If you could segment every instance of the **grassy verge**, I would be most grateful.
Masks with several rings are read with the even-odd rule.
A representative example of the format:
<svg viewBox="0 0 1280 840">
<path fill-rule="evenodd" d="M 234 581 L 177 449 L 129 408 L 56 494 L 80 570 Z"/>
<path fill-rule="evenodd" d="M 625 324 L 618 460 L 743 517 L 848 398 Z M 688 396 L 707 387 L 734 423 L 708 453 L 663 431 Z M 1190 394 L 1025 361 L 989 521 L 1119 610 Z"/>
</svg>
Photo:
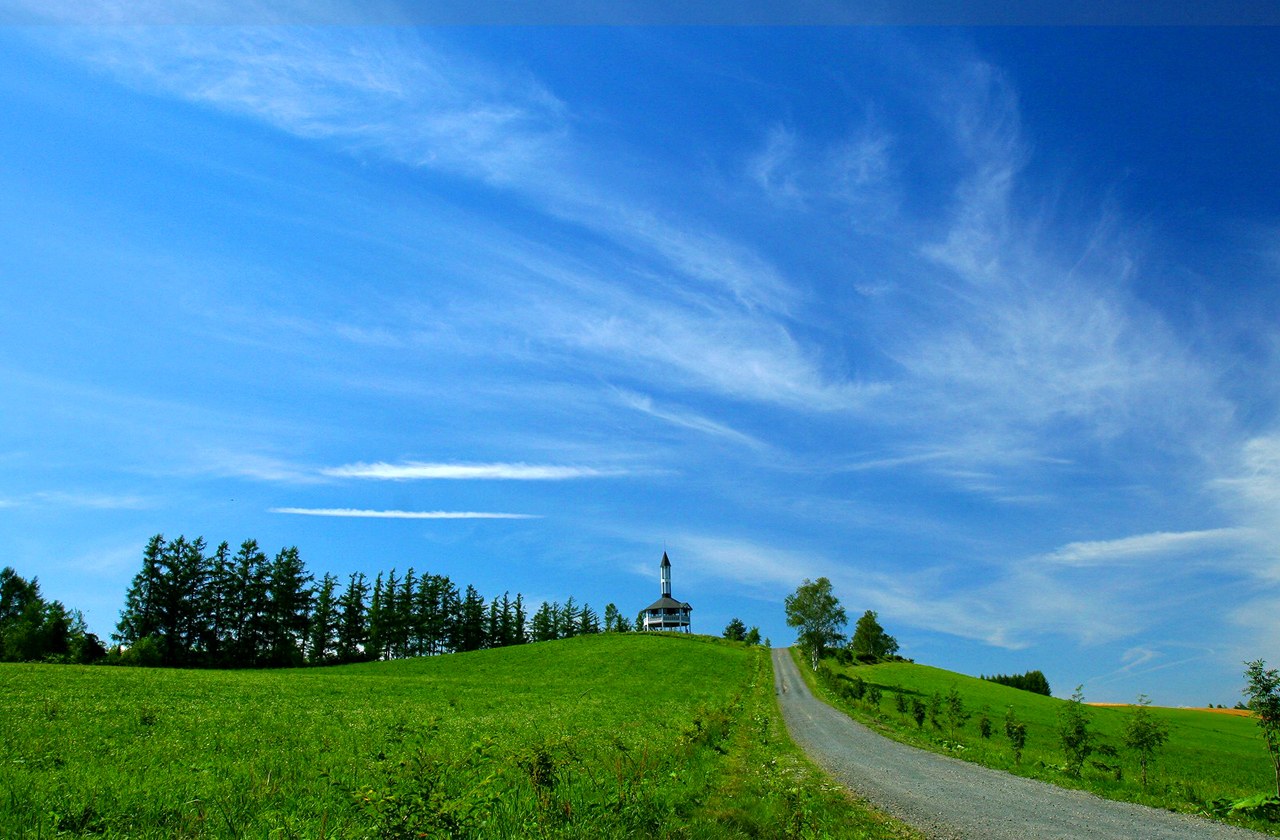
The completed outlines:
<svg viewBox="0 0 1280 840">
<path fill-rule="evenodd" d="M 1193 814 L 1212 812 L 1214 802 L 1274 791 L 1274 779 L 1260 732 L 1252 719 L 1197 710 L 1152 708 L 1150 713 L 1169 726 L 1170 738 L 1149 769 L 1148 783 L 1144 788 L 1136 758 L 1124 748 L 1123 733 L 1133 709 L 1085 707 L 1099 746 L 1078 776 L 1068 773 L 1058 731 L 1058 716 L 1066 702 L 927 666 L 901 662 L 843 666 L 828 658 L 822 663 L 835 677 L 820 681 L 793 648 L 799 668 L 816 694 L 865 724 L 898 741 L 1015 774 L 1088 791 L 1104 797 Z M 1026 727 L 1026 744 L 1018 759 L 1005 732 L 1005 716 L 1009 708 Z M 927 706 L 942 700 L 936 724 L 929 716 L 918 726 L 909 708 L 914 700 Z M 1280 824 L 1235 816 L 1229 821 L 1280 836 Z M 946 697 L 955 692 L 969 717 L 961 721 L 948 719 Z M 980 734 L 980 720 L 985 715 L 992 725 L 989 739 Z M 898 694 L 904 697 L 908 712 L 898 711 Z"/>
<path fill-rule="evenodd" d="M 780 727 L 766 650 L 708 640 L 639 635 L 601 636 L 437 658 L 299 671 L 221 672 L 17 665 L 0 666 L 4 726 L 0 728 L 0 838 L 74 836 L 147 838 L 670 837 L 906 837 L 905 831 L 822 786 L 822 777 L 798 755 Z"/>
</svg>

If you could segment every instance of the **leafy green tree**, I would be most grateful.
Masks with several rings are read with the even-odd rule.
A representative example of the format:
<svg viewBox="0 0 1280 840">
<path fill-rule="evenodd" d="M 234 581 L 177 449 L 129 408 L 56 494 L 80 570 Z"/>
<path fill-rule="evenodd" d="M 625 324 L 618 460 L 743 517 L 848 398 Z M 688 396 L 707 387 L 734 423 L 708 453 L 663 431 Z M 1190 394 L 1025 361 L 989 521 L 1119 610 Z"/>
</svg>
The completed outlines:
<svg viewBox="0 0 1280 840">
<path fill-rule="evenodd" d="M 757 646 L 761 644 L 761 634 L 759 628 L 756 626 L 752 626 L 748 630 L 743 640 L 749 645 Z"/>
<path fill-rule="evenodd" d="M 879 661 L 895 654 L 900 647 L 894 637 L 886 633 L 878 621 L 878 617 L 875 611 L 868 610 L 856 621 L 854 633 L 850 642 L 850 648 L 856 657 L 865 661 Z"/>
<path fill-rule="evenodd" d="M 894 703 L 896 711 L 903 717 L 904 721 L 908 710 L 908 699 L 906 694 L 901 688 L 895 689 L 895 698 Z"/>
<path fill-rule="evenodd" d="M 930 698 L 928 702 L 928 717 L 931 724 L 935 729 L 941 730 L 944 705 L 943 697 L 939 692 L 935 691 Z"/>
<path fill-rule="evenodd" d="M 1027 740 L 1027 726 L 1017 718 L 1013 706 L 1009 706 L 1005 718 L 1005 732 L 1014 755 L 1015 764 L 1019 764 Z"/>
<path fill-rule="evenodd" d="M 551 641 L 557 638 L 555 614 L 557 607 L 547 602 L 543 602 L 535 612 L 531 622 L 531 638 L 533 642 Z"/>
<path fill-rule="evenodd" d="M 954 684 L 950 689 L 945 699 L 945 715 L 948 725 L 950 734 L 954 736 L 957 729 L 961 729 L 971 716 L 971 712 L 966 709 L 963 699 Z"/>
<path fill-rule="evenodd" d="M 1085 762 L 1094 750 L 1096 739 L 1091 727 L 1091 719 L 1084 705 L 1083 687 L 1078 685 L 1069 702 L 1060 707 L 1058 723 L 1058 733 L 1066 759 L 1066 770 L 1069 775 L 1079 776 Z"/>
<path fill-rule="evenodd" d="M 911 715 L 917 725 L 918 729 L 922 729 L 927 716 L 928 711 L 926 705 L 919 698 L 913 697 L 911 700 Z"/>
<path fill-rule="evenodd" d="M 1263 736 L 1275 773 L 1277 794 L 1280 798 L 1280 673 L 1275 669 L 1267 669 L 1265 661 L 1260 659 L 1247 663 L 1245 675 L 1248 682 L 1244 692 L 1248 700 L 1248 708 L 1253 711 L 1258 725 L 1262 731 Z"/>
<path fill-rule="evenodd" d="M 102 657 L 106 651 L 97 636 L 89 632 L 81 613 L 56 600 L 48 601 L 41 594 L 38 579 L 25 580 L 11 566 L 0 570 L 0 661 L 40 661 L 62 663 L 89 664 Z"/>
<path fill-rule="evenodd" d="M 841 630 L 847 623 L 847 617 L 843 608 L 832 592 L 832 585 L 825 576 L 813 581 L 805 579 L 795 592 L 785 598 L 785 607 L 788 626 L 798 629 L 798 644 L 809 654 L 812 668 L 816 671 L 820 659 L 826 648 L 839 645 L 843 638 Z"/>
<path fill-rule="evenodd" d="M 724 631 L 723 637 L 728 640 L 735 641 L 744 641 L 746 636 L 746 626 L 739 618 L 735 617 L 728 623 Z"/>
<path fill-rule="evenodd" d="M 615 604 L 611 602 L 606 605 L 604 613 L 604 629 L 606 633 L 613 632 L 624 632 L 629 629 L 629 624 L 623 617 Z"/>
<path fill-rule="evenodd" d="M 1154 757 L 1167 741 L 1170 733 L 1166 723 L 1152 715 L 1149 709 L 1150 701 L 1145 695 L 1140 695 L 1132 714 L 1125 726 L 1123 737 L 1125 745 L 1137 755 L 1142 777 L 1142 787 L 1146 789 L 1148 781 L 1148 766 Z"/>
</svg>

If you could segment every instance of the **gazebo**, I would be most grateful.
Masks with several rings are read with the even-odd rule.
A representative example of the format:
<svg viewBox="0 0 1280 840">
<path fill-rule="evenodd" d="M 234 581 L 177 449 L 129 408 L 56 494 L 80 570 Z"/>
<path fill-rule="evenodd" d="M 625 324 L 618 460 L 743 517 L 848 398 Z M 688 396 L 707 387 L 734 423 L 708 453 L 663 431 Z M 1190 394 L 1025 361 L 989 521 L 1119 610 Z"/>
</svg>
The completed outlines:
<svg viewBox="0 0 1280 840">
<path fill-rule="evenodd" d="M 643 627 L 644 631 L 666 631 L 691 632 L 691 607 L 689 603 L 677 601 L 671 595 L 671 564 L 665 550 L 660 565 L 661 597 L 644 610 Z"/>
</svg>

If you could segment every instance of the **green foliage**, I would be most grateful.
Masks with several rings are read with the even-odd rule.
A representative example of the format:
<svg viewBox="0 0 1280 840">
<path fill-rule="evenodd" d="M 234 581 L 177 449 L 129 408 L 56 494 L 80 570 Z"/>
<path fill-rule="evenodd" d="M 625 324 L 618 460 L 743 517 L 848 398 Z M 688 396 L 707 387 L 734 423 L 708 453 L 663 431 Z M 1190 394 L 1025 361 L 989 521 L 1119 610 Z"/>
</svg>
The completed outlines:
<svg viewBox="0 0 1280 840">
<path fill-rule="evenodd" d="M 855 657 L 862 661 L 872 662 L 884 659 L 897 653 L 899 646 L 895 638 L 885 632 L 884 628 L 879 623 L 876 611 L 867 610 L 858 620 L 849 646 Z"/>
<path fill-rule="evenodd" d="M 41 594 L 38 579 L 25 580 L 11 567 L 0 568 L 0 661 L 16 662 L 39 661 L 88 664 L 105 656 L 105 650 L 96 636 L 88 631 L 81 614 L 76 610 L 69 610 L 59 601 L 46 601 Z"/>
<path fill-rule="evenodd" d="M 814 581 L 805 579 L 795 592 L 785 598 L 785 607 L 788 626 L 798 629 L 798 643 L 810 656 L 812 670 L 816 671 L 820 657 L 827 648 L 838 646 L 843 639 L 842 628 L 848 623 L 844 609 L 834 595 L 830 581 L 823 576 Z"/>
<path fill-rule="evenodd" d="M 988 709 L 984 706 L 980 714 L 978 721 L 978 728 L 979 734 L 984 740 L 989 739 L 993 733 L 993 724 L 989 716 Z"/>
<path fill-rule="evenodd" d="M 723 638 L 733 641 L 744 641 L 746 636 L 746 625 L 739 618 L 735 617 L 728 623 L 723 634 Z"/>
<path fill-rule="evenodd" d="M 1280 796 L 1269 794 L 1257 794 L 1252 796 L 1236 799 L 1222 798 L 1215 800 L 1204 809 L 1205 815 L 1228 819 L 1233 817 L 1249 819 L 1273 823 L 1280 822 Z"/>
<path fill-rule="evenodd" d="M 760 630 L 759 630 L 758 626 L 751 626 L 748 630 L 743 640 L 746 644 L 756 646 L 762 643 Z"/>
<path fill-rule="evenodd" d="M 982 676 L 981 679 L 1046 696 L 1051 696 L 1050 686 L 1044 674 L 1038 670 L 1033 670 L 1025 673 L 1025 674 Z"/>
<path fill-rule="evenodd" d="M 947 721 L 949 733 L 954 737 L 956 730 L 961 729 L 972 715 L 966 708 L 963 698 L 954 684 L 949 690 L 944 702 L 944 714 Z"/>
<path fill-rule="evenodd" d="M 629 633 L 595 635 L 544 645 L 514 646 L 468 654 L 301 670 L 190 671 L 0 665 L 5 700 L 4 757 L 0 767 L 0 837 L 19 839 L 80 834 L 131 838 L 332 837 L 352 838 L 465 837 L 625 838 L 630 837 L 908 837 L 899 825 L 854 806 L 790 745 L 775 704 L 767 652 L 701 638 Z"/>
<path fill-rule="evenodd" d="M 1086 760 L 1093 753 L 1095 746 L 1095 736 L 1091 726 L 1091 717 L 1085 708 L 1083 700 L 1083 687 L 1078 685 L 1069 702 L 1060 708 L 1057 730 L 1066 761 L 1065 768 L 1068 775 L 1079 776 Z"/>
<path fill-rule="evenodd" d="M 1275 669 L 1266 669 L 1264 660 L 1256 660 L 1245 664 L 1247 668 L 1245 675 L 1248 681 L 1245 693 L 1248 698 L 1248 707 L 1253 712 L 1257 723 L 1262 732 L 1273 766 L 1275 774 L 1276 794 L 1280 797 L 1280 673 Z"/>
<path fill-rule="evenodd" d="M 1015 765 L 1021 763 L 1021 757 L 1026 745 L 1027 735 L 1027 725 L 1018 719 L 1013 707 L 1011 705 L 1006 712 L 1005 721 L 1005 732 L 1010 744 L 1013 755 Z"/>
<path fill-rule="evenodd" d="M 1166 722 L 1155 717 L 1150 710 L 1150 701 L 1145 695 L 1141 695 L 1123 732 L 1124 745 L 1134 752 L 1137 757 L 1141 773 L 1142 787 L 1146 789 L 1148 782 L 1148 768 L 1155 755 L 1169 739 L 1170 729 Z"/>
</svg>

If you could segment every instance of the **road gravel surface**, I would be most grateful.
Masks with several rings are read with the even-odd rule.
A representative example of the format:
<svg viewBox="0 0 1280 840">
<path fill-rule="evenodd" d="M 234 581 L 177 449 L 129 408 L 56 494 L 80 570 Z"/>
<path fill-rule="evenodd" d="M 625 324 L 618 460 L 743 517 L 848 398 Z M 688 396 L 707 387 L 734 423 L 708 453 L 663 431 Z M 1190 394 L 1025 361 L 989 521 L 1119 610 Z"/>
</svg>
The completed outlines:
<svg viewBox="0 0 1280 840">
<path fill-rule="evenodd" d="M 1091 840 L 1258 840 L 1265 835 L 1201 818 L 1110 800 L 989 769 L 901 744 L 878 734 L 814 697 L 798 670 L 788 649 L 773 649 L 775 689 L 790 736 L 819 766 L 857 795 L 937 840 L 1046 840 L 1084 838 Z"/>
</svg>

